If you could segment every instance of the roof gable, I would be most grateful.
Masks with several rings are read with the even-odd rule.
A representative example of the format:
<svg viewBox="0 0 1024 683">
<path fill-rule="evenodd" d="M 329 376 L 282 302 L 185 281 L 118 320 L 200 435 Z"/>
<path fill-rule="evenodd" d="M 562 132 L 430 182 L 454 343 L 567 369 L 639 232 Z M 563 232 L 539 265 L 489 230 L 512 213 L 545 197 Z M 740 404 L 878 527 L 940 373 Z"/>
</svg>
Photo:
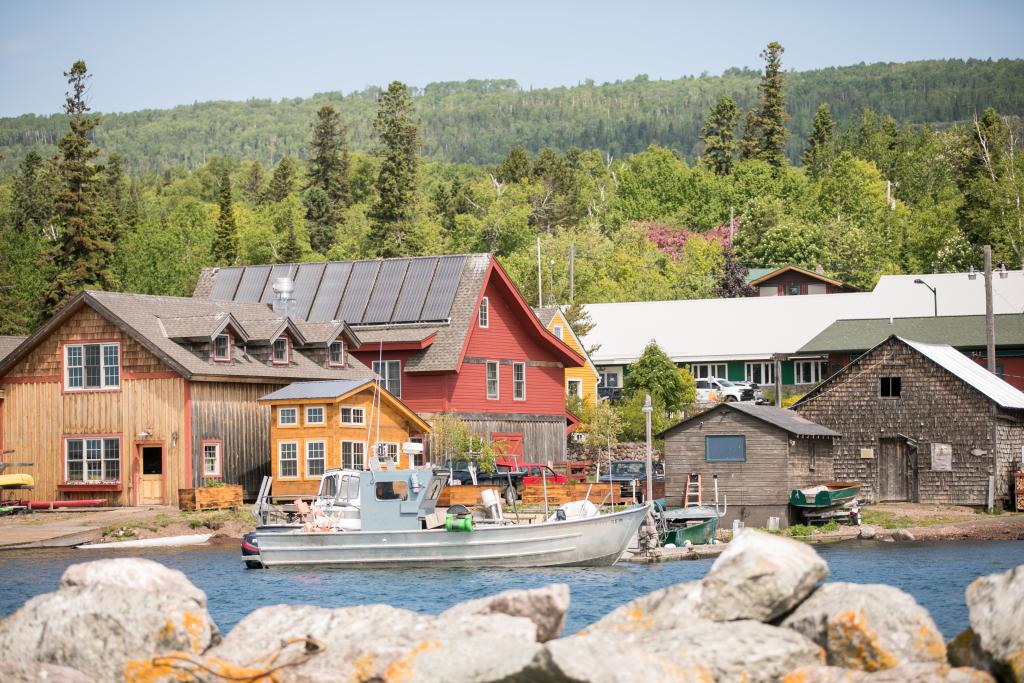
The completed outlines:
<svg viewBox="0 0 1024 683">
<path fill-rule="evenodd" d="M 770 406 L 727 402 L 721 403 L 707 411 L 700 413 L 683 420 L 659 434 L 656 438 L 664 438 L 677 429 L 707 416 L 712 413 L 722 411 L 731 411 L 740 413 L 777 428 L 797 437 L 808 437 L 837 438 L 842 436 L 837 432 L 807 419 L 792 410 Z"/>
<path fill-rule="evenodd" d="M 815 272 L 796 265 L 786 265 L 761 275 L 749 281 L 750 285 L 755 287 L 765 282 L 788 272 L 794 272 L 807 277 L 838 287 L 848 287 L 843 282 L 820 273 Z"/>
<path fill-rule="evenodd" d="M 305 382 L 296 382 L 259 398 L 259 403 L 275 404 L 286 402 L 321 400 L 339 403 L 356 394 L 368 390 L 379 390 L 380 400 L 391 405 L 402 413 L 425 434 L 432 431 L 430 425 L 426 422 L 406 404 L 386 390 L 380 388 L 370 379 L 359 380 L 336 380 Z"/>
<path fill-rule="evenodd" d="M 873 347 L 893 334 L 906 338 L 928 343 L 944 343 L 959 348 L 982 348 L 986 347 L 985 315 L 966 315 L 962 316 L 929 316 L 894 318 L 850 319 L 838 320 L 822 331 L 802 347 L 797 353 L 820 353 L 859 352 Z M 1017 314 L 996 315 L 996 346 L 1024 346 L 1024 316 Z"/>
<path fill-rule="evenodd" d="M 584 358 L 586 366 L 593 372 L 596 379 L 600 379 L 600 374 L 591 359 L 584 344 L 573 328 L 566 319 L 564 312 L 559 305 L 554 307 L 536 308 L 533 309 L 546 329 L 553 333 L 553 327 L 560 324 L 563 328 L 563 332 L 567 332 L 575 342 L 576 348 L 570 347 L 574 352 L 581 353 Z"/>
</svg>

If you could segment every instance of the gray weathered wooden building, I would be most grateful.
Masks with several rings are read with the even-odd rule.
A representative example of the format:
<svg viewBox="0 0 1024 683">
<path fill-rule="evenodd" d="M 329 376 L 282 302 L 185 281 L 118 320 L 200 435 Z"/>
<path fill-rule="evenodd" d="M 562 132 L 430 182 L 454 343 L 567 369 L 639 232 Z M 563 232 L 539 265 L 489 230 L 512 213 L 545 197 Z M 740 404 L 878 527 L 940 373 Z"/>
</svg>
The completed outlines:
<svg viewBox="0 0 1024 683">
<path fill-rule="evenodd" d="M 665 442 L 666 500 L 670 507 L 682 505 L 687 476 L 692 473 L 701 475 L 705 503 L 714 501 L 714 481 L 717 476 L 720 501 L 728 500 L 728 510 L 722 524 L 728 525 L 737 518 L 749 526 L 765 526 L 769 517 L 779 517 L 782 525 L 788 524 L 788 499 L 792 489 L 833 480 L 833 441 L 840 436 L 837 432 L 812 422 L 790 410 L 747 403 L 724 403 L 683 421 L 659 435 Z"/>
<path fill-rule="evenodd" d="M 990 491 L 996 505 L 1009 501 L 1013 470 L 1020 464 L 1024 442 L 1024 394 L 949 345 L 919 343 L 892 335 L 806 394 L 793 408 L 803 416 L 844 434 L 834 453 L 836 478 L 863 482 L 862 495 L 871 500 L 986 505 Z"/>
</svg>

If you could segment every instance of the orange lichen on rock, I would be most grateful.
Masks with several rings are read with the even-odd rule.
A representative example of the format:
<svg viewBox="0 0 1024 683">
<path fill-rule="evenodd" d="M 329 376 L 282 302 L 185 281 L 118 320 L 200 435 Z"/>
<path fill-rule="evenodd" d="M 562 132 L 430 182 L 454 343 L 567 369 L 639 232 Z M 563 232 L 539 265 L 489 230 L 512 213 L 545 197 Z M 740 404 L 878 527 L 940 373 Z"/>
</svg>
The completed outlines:
<svg viewBox="0 0 1024 683">
<path fill-rule="evenodd" d="M 204 620 L 198 615 L 190 611 L 182 611 L 182 625 L 189 638 L 193 652 L 197 654 L 201 653 L 205 649 L 205 644 L 203 636 L 204 632 L 205 624 Z"/>
<path fill-rule="evenodd" d="M 913 641 L 915 649 L 929 658 L 939 662 L 943 662 L 947 661 L 947 653 L 946 646 L 940 634 L 935 630 L 925 624 L 921 624 L 915 632 Z"/>
<path fill-rule="evenodd" d="M 878 635 L 870 626 L 864 613 L 859 610 L 846 610 L 836 615 L 828 624 L 828 642 L 829 664 L 842 667 L 868 671 L 876 671 L 896 667 L 899 662 L 894 655 L 881 645 Z"/>
<path fill-rule="evenodd" d="M 244 666 L 215 657 L 207 658 L 197 658 L 186 652 L 175 652 L 149 659 L 129 660 L 124 667 L 124 679 L 130 683 L 182 683 L 208 679 L 210 677 L 230 680 L 242 683 L 279 683 L 280 679 L 275 672 L 266 676 L 266 668 L 255 668 Z"/>
<path fill-rule="evenodd" d="M 372 653 L 364 653 L 355 659 L 353 664 L 352 683 L 363 683 L 371 680 L 375 678 L 375 672 L 376 656 Z"/>
<path fill-rule="evenodd" d="M 423 653 L 440 647 L 440 641 L 422 641 L 414 646 L 408 653 L 392 662 L 387 668 L 383 676 L 385 683 L 403 683 L 411 678 L 413 671 L 412 666 L 416 658 Z"/>
</svg>

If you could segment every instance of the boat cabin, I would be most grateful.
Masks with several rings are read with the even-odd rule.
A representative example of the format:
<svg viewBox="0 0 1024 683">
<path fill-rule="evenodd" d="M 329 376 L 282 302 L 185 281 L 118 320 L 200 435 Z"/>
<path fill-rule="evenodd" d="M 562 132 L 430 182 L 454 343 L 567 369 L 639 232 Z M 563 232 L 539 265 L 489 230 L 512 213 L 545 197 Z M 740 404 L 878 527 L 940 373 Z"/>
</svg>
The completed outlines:
<svg viewBox="0 0 1024 683">
<path fill-rule="evenodd" d="M 447 478 L 447 472 L 427 469 L 384 469 L 374 465 L 374 469 L 361 471 L 346 469 L 330 470 L 323 475 L 315 503 L 330 519 L 343 518 L 341 526 L 347 530 L 374 531 L 423 529 L 430 526 L 428 519 L 434 514 L 438 498 Z M 355 513 L 356 524 L 352 523 L 350 510 Z"/>
</svg>

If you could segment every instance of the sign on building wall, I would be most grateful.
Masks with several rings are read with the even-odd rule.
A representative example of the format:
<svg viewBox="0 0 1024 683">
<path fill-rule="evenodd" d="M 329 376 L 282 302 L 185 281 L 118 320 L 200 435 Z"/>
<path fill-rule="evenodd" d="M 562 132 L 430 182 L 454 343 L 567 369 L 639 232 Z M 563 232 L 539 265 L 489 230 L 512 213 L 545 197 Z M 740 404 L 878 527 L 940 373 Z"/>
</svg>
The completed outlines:
<svg viewBox="0 0 1024 683">
<path fill-rule="evenodd" d="M 860 451 L 860 459 L 872 459 L 875 457 L 873 448 L 861 448 Z"/>
<path fill-rule="evenodd" d="M 931 470 L 948 472 L 952 471 L 952 446 L 948 443 L 931 443 Z"/>
</svg>

